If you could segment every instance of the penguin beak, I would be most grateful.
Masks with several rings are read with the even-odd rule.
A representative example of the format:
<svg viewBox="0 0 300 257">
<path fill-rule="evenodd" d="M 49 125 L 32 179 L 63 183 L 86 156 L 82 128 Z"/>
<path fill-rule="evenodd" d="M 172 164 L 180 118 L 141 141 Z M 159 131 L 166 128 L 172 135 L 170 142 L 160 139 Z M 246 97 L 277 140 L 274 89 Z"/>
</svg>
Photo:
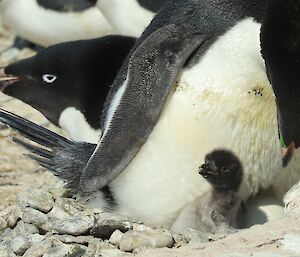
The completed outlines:
<svg viewBox="0 0 300 257">
<path fill-rule="evenodd" d="M 296 101 L 291 101 L 295 103 L 295 107 L 293 103 L 293 105 L 285 104 L 285 106 L 277 104 L 278 112 L 278 117 L 279 133 L 280 141 L 282 149 L 282 166 L 287 167 L 293 156 L 296 151 L 296 149 L 300 147 L 300 114 L 298 114 L 299 107 L 298 109 Z"/>
<path fill-rule="evenodd" d="M 0 68 L 0 91 L 3 92 L 7 86 L 8 86 L 22 79 L 21 77 L 11 75 L 7 74 L 6 75 L 5 68 L 6 67 L 2 68 L 4 67 Z"/>
<path fill-rule="evenodd" d="M 296 152 L 296 147 L 294 142 L 293 142 L 287 147 L 283 147 L 282 156 L 282 163 L 283 167 L 286 167 L 292 158 L 294 154 L 295 150 Z"/>
<path fill-rule="evenodd" d="M 211 176 L 215 176 L 219 174 L 217 173 L 215 165 L 211 165 L 211 164 L 204 163 L 204 164 L 200 166 L 199 170 L 199 174 L 206 178 L 207 177 L 213 175 Z"/>
</svg>

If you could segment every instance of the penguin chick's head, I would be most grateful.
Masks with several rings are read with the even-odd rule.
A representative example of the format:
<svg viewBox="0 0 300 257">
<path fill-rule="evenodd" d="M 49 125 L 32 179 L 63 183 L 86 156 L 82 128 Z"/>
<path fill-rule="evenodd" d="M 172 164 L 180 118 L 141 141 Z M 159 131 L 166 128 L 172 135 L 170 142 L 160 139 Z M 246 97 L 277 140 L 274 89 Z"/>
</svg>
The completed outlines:
<svg viewBox="0 0 300 257">
<path fill-rule="evenodd" d="M 243 169 L 241 164 L 239 160 L 232 152 L 225 150 L 215 150 L 205 156 L 205 163 L 201 166 L 199 170 L 199 174 L 203 176 L 214 188 L 224 190 L 233 190 L 237 191 L 240 185 L 242 179 L 243 173 Z"/>
<path fill-rule="evenodd" d="M 291 158 L 296 148 L 300 147 L 300 0 L 271 0 L 269 4 L 262 22 L 261 33 L 261 53 L 265 61 L 266 71 L 276 97 L 276 101 L 278 117 L 279 133 L 282 147 L 285 148 L 283 156 L 283 166 L 286 166 Z"/>
<path fill-rule="evenodd" d="M 48 119 L 57 126 L 58 124 L 60 115 L 65 108 L 70 107 L 74 107 L 83 113 L 90 125 L 95 128 L 99 128 L 102 106 L 112 83 L 124 59 L 136 40 L 130 37 L 114 36 L 103 37 L 103 38 L 88 40 L 83 40 L 58 44 L 45 49 L 38 53 L 33 57 L 13 63 L 0 70 L 0 91 L 6 94 L 16 98 L 30 105 L 41 112 Z"/>
</svg>

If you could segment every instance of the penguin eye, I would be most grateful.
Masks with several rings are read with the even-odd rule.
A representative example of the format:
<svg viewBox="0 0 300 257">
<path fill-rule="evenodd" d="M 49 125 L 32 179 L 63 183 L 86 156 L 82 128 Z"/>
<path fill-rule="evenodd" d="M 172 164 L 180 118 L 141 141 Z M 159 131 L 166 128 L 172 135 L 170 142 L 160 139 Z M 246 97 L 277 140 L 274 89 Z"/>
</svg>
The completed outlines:
<svg viewBox="0 0 300 257">
<path fill-rule="evenodd" d="M 224 167 L 221 168 L 222 172 L 226 173 L 230 170 L 228 168 Z"/>
<path fill-rule="evenodd" d="M 44 74 L 42 77 L 44 81 L 44 82 L 49 83 L 53 83 L 57 78 L 55 75 L 49 74 Z"/>
</svg>

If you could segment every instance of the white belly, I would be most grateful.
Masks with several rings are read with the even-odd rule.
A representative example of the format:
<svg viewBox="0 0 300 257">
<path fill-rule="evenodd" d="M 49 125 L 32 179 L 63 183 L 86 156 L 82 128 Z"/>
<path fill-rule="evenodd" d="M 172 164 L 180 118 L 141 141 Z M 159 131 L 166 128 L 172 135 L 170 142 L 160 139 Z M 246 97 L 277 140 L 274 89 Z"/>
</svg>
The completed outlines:
<svg viewBox="0 0 300 257">
<path fill-rule="evenodd" d="M 86 120 L 84 116 L 80 111 L 73 107 L 67 107 L 61 114 L 59 120 L 59 126 L 66 131 L 69 136 L 72 140 L 97 144 L 100 138 L 101 134 L 101 129 L 97 130 L 91 127 Z"/>
<path fill-rule="evenodd" d="M 10 28 L 18 35 L 30 41 L 43 46 L 47 46 L 62 42 L 83 39 L 93 38 L 113 33 L 113 28 L 104 17 L 101 12 L 97 7 L 88 9 L 86 11 L 74 13 L 62 13 L 53 11 L 39 7 L 35 0 L 3 0 L 0 5 L 0 10 L 4 25 Z"/>
<path fill-rule="evenodd" d="M 148 25 L 152 19 L 155 14 L 145 9 L 138 4 L 136 0 L 98 0 L 97 4 L 99 8 L 110 23 L 114 27 L 118 34 L 136 37 L 139 37 L 144 30 Z"/>
<path fill-rule="evenodd" d="M 236 26 L 216 42 L 197 65 L 189 69 L 184 70 L 179 80 L 179 85 L 174 94 L 170 96 L 162 114 L 150 137 L 137 156 L 115 181 L 110 184 L 112 191 L 120 205 L 119 212 L 125 214 L 138 217 L 149 222 L 169 226 L 174 220 L 179 210 L 188 202 L 205 192 L 208 188 L 208 184 L 198 173 L 198 167 L 203 163 L 204 157 L 208 152 L 216 148 L 227 148 L 236 153 L 244 166 L 245 174 L 241 190 L 241 194 L 244 199 L 257 192 L 261 188 L 265 188 L 271 186 L 279 175 L 285 177 L 275 186 L 278 192 L 283 191 L 300 178 L 300 173 L 296 167 L 300 167 L 299 157 L 294 158 L 291 164 L 284 170 L 281 165 L 281 153 L 278 137 L 276 115 L 275 100 L 265 72 L 263 60 L 260 55 L 259 38 L 260 25 L 248 19 Z M 255 90 L 263 95 L 255 94 Z"/>
</svg>

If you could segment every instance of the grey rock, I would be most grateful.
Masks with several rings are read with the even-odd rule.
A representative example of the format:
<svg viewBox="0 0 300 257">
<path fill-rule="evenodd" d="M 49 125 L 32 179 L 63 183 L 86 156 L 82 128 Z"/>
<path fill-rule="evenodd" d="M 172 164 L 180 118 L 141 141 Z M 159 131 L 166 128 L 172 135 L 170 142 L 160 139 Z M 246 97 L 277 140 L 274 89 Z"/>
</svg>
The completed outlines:
<svg viewBox="0 0 300 257">
<path fill-rule="evenodd" d="M 13 230 L 14 231 L 17 233 L 23 234 L 21 233 L 29 234 L 33 234 L 38 233 L 38 230 L 36 226 L 32 224 L 28 224 L 23 222 L 24 221 L 19 221 L 16 226 Z"/>
<path fill-rule="evenodd" d="M 5 209 L 0 212 L 0 222 L 2 219 L 5 223 L 6 221 L 6 227 L 10 227 L 11 228 L 15 227 L 16 224 L 21 217 L 21 208 L 18 206 L 11 206 Z M 1 226 L 1 223 L 0 225 Z M 1 228 L 0 229 L 1 231 Z"/>
<path fill-rule="evenodd" d="M 90 241 L 94 239 L 92 236 L 79 236 L 61 235 L 56 235 L 57 239 L 64 243 L 69 244 L 75 243 L 73 244 L 87 245 L 91 242 Z"/>
<path fill-rule="evenodd" d="M 298 256 L 300 255 L 300 235 L 292 233 L 287 233 L 289 234 L 286 234 L 281 242 L 282 245 L 285 250 L 292 252 Z"/>
<path fill-rule="evenodd" d="M 13 239 L 10 243 L 10 247 L 13 251 L 15 253 L 18 255 L 23 255 L 28 248 L 30 248 L 31 244 L 30 244 L 28 236 L 22 235 Z"/>
<path fill-rule="evenodd" d="M 92 211 L 86 208 L 84 205 L 73 199 L 67 198 L 58 198 L 55 203 L 57 207 L 61 209 L 62 211 L 71 216 L 83 215 L 84 214 L 89 215 L 93 215 Z"/>
<path fill-rule="evenodd" d="M 60 234 L 75 235 L 81 235 L 85 234 L 89 232 L 93 226 L 94 222 L 94 218 L 89 216 L 74 216 L 64 219 L 59 219 L 51 220 L 49 224 L 50 229 Z"/>
<path fill-rule="evenodd" d="M 33 245 L 41 242 L 45 240 L 45 236 L 38 234 L 32 234 L 28 236 L 30 244 Z"/>
<path fill-rule="evenodd" d="M 92 230 L 91 231 L 91 235 L 104 239 L 109 239 L 114 231 L 118 229 L 119 230 L 124 233 L 125 232 L 131 229 L 132 229 L 132 223 L 125 217 L 108 213 L 101 213 L 98 215 L 96 215 L 96 221 Z"/>
<path fill-rule="evenodd" d="M 16 236 L 21 235 L 35 234 L 39 233 L 39 231 L 37 227 L 35 225 L 31 224 L 24 223 L 23 221 L 19 221 L 16 226 L 13 230 L 13 232 Z"/>
<path fill-rule="evenodd" d="M 0 217 L 0 233 L 4 231 L 8 226 L 7 221 Z"/>
<path fill-rule="evenodd" d="M 100 254 L 100 250 L 109 249 L 117 249 L 116 246 L 115 246 L 111 244 L 106 241 L 102 241 L 104 240 L 93 238 L 95 239 L 91 240 L 88 246 L 88 249 L 86 253 L 86 256 L 90 256 L 93 257 L 97 256 L 101 256 Z"/>
<path fill-rule="evenodd" d="M 20 193 L 18 196 L 18 200 L 21 206 L 24 208 L 28 207 L 28 206 L 41 211 L 45 213 L 47 213 L 52 209 L 54 205 L 54 201 L 52 195 L 46 192 L 42 192 L 38 190 L 28 190 L 28 191 Z"/>
<path fill-rule="evenodd" d="M 192 229 L 187 229 L 186 231 L 185 229 L 184 236 L 185 240 L 189 243 L 199 243 L 208 242 L 212 234 L 207 233 L 203 233 L 203 232 Z"/>
<path fill-rule="evenodd" d="M 106 257 L 113 257 L 128 256 L 132 256 L 131 254 L 125 253 L 117 249 L 101 249 L 103 250 L 99 250 L 99 255 L 97 256 Z"/>
<path fill-rule="evenodd" d="M 296 215 L 299 214 L 300 210 L 300 181 L 299 183 L 293 186 L 285 195 L 283 200 L 285 205 L 285 212 L 287 215 L 291 215 L 295 213 Z"/>
<path fill-rule="evenodd" d="M 50 219 L 63 219 L 71 216 L 65 211 L 59 207 L 58 206 L 54 206 L 52 209 L 47 215 Z"/>
<path fill-rule="evenodd" d="M 44 255 L 47 251 L 49 249 L 52 247 L 52 243 L 49 241 L 45 241 L 35 244 L 28 249 L 24 254 L 23 257 L 39 257 L 44 256 Z"/>
<path fill-rule="evenodd" d="M 187 241 L 183 235 L 175 233 L 173 233 L 171 234 L 174 240 L 174 246 L 172 247 L 177 248 L 184 246 L 186 246 L 188 242 Z"/>
<path fill-rule="evenodd" d="M 149 230 L 147 231 L 129 231 L 125 233 L 120 242 L 120 250 L 128 252 L 130 252 L 138 248 L 143 247 L 150 247 L 157 248 L 168 247 L 172 247 L 174 243 L 174 241 L 173 237 L 169 234 L 165 233 L 161 233 L 161 231 Z"/>
<path fill-rule="evenodd" d="M 1 240 L 3 241 L 12 240 L 16 235 L 14 234 L 12 229 L 8 228 L 6 229 L 1 233 L 0 232 Z"/>
<path fill-rule="evenodd" d="M 22 214 L 22 220 L 26 223 L 33 224 L 39 227 L 47 222 L 48 219 L 46 214 L 43 213 L 37 210 L 30 207 L 26 207 Z"/>
<path fill-rule="evenodd" d="M 124 234 L 124 232 L 123 234 L 120 230 L 116 229 L 118 230 L 115 230 L 109 239 L 109 242 L 112 244 L 117 246 L 118 248 L 120 244 L 120 242 L 121 240 Z"/>
<path fill-rule="evenodd" d="M 53 257 L 72 256 L 77 256 L 79 257 L 84 255 L 85 251 L 83 248 L 76 246 L 64 244 L 60 244 L 60 245 L 55 246 L 48 249 L 43 256 L 44 257 Z"/>
<path fill-rule="evenodd" d="M 1 54 L 1 62 L 4 63 L 10 63 L 14 62 L 18 60 L 21 52 L 19 49 L 15 48 L 12 48 L 8 49 L 2 53 Z"/>
<path fill-rule="evenodd" d="M 0 256 L 3 257 L 14 257 L 16 256 L 14 252 L 8 247 L 10 246 L 1 243 L 0 246 Z"/>
</svg>

